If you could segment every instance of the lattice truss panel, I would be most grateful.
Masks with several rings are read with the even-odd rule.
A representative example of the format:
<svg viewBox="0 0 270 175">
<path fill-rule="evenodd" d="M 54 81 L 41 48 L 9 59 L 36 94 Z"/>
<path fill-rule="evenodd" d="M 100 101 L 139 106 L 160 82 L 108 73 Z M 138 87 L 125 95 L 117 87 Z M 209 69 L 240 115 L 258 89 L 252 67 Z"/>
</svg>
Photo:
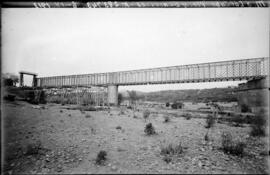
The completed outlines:
<svg viewBox="0 0 270 175">
<path fill-rule="evenodd" d="M 58 102 L 64 104 L 71 104 L 90 105 L 94 105 L 103 106 L 107 104 L 107 88 L 101 87 L 75 87 L 71 88 L 55 88 L 45 89 L 46 94 L 47 96 L 47 100 L 53 102 Z"/>
<path fill-rule="evenodd" d="M 209 81 L 225 81 L 232 80 L 247 79 L 267 76 L 269 67 L 269 58 L 253 58 L 255 59 L 236 60 L 219 62 L 198 64 L 187 65 L 168 67 L 149 69 L 104 73 L 79 75 L 61 76 L 38 78 L 38 86 L 47 87 L 61 87 L 84 86 L 106 86 L 110 84 L 122 85 L 151 84 L 174 83 L 196 82 Z"/>
</svg>

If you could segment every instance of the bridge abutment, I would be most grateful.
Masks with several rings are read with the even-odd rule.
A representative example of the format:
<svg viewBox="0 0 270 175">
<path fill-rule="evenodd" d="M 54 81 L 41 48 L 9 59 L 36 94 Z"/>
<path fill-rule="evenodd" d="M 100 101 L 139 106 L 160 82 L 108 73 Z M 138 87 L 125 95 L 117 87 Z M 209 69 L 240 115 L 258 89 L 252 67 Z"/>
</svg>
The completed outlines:
<svg viewBox="0 0 270 175">
<path fill-rule="evenodd" d="M 114 106 L 118 105 L 118 85 L 109 85 L 108 88 L 108 103 L 110 106 Z"/>
<path fill-rule="evenodd" d="M 239 111 L 240 111 L 244 110 L 245 106 L 251 111 L 249 112 L 257 113 L 263 110 L 263 111 L 268 112 L 269 104 L 270 93 L 269 92 L 269 82 L 268 78 L 262 78 L 264 79 L 259 79 L 251 80 L 246 83 L 242 84 L 240 84 L 237 91 L 237 95 L 239 107 Z"/>
</svg>

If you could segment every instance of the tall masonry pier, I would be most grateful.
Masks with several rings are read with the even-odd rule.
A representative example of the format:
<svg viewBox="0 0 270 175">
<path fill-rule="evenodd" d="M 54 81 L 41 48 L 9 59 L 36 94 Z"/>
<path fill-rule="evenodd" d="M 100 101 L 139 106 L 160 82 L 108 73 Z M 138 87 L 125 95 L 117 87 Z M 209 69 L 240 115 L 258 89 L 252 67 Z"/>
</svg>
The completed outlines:
<svg viewBox="0 0 270 175">
<path fill-rule="evenodd" d="M 118 99 L 118 86 L 136 85 L 157 84 L 184 83 L 215 82 L 218 81 L 233 81 L 246 80 L 249 82 L 253 81 L 256 85 L 261 79 L 267 79 L 269 72 L 269 57 L 264 58 L 256 58 L 244 59 L 225 61 L 195 64 L 166 67 L 125 71 L 101 73 L 89 74 L 73 75 L 63 76 L 43 77 L 37 78 L 37 87 L 64 87 L 85 86 L 83 87 L 99 86 L 108 87 L 108 104 L 113 105 L 117 105 Z M 267 85 L 267 94 L 269 91 L 269 82 Z"/>
<path fill-rule="evenodd" d="M 111 105 L 117 105 L 118 103 L 118 86 L 116 85 L 109 85 L 108 88 L 108 104 Z"/>
</svg>

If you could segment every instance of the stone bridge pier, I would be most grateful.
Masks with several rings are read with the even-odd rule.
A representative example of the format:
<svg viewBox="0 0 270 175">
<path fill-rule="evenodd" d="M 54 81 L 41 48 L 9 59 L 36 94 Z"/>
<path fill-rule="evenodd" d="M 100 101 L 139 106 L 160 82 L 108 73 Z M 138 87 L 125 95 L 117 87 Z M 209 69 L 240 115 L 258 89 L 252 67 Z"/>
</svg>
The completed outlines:
<svg viewBox="0 0 270 175">
<path fill-rule="evenodd" d="M 270 97 L 269 88 L 269 81 L 268 76 L 267 78 L 257 79 L 251 80 L 246 83 L 240 84 L 239 84 L 237 92 L 236 90 L 239 106 L 239 110 L 241 111 L 244 105 L 248 106 L 249 110 L 254 113 L 256 113 L 262 111 L 262 110 L 266 112 L 267 114 L 269 111 L 269 101 Z"/>
<path fill-rule="evenodd" d="M 108 105 L 113 106 L 119 105 L 118 104 L 118 85 L 109 85 L 108 88 Z"/>
</svg>

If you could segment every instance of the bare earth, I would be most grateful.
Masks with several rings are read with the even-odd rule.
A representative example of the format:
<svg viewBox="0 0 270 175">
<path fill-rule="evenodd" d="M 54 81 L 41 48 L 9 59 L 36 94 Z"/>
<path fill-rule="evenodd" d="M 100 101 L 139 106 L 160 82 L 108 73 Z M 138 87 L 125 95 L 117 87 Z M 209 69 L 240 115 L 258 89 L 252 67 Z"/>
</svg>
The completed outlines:
<svg viewBox="0 0 270 175">
<path fill-rule="evenodd" d="M 145 121 L 142 116 L 142 110 L 135 112 L 135 115 L 139 118 L 133 118 L 133 111 L 125 109 L 124 114 L 120 115 L 120 108 L 113 108 L 110 113 L 107 111 L 85 111 L 84 113 L 78 110 L 69 110 L 60 105 L 52 104 L 43 105 L 45 109 L 40 109 L 34 105 L 23 102 L 17 101 L 3 104 L 4 148 L 5 158 L 4 171 L 6 174 L 21 173 L 54 173 L 138 173 L 176 173 L 180 174 L 187 173 L 224 173 L 228 174 L 235 173 L 267 173 L 267 160 L 269 156 L 265 142 L 266 138 L 260 137 L 248 137 L 250 128 L 247 124 L 243 127 L 234 127 L 224 123 L 216 123 L 210 132 L 210 142 L 204 142 L 204 136 L 207 130 L 205 127 L 205 119 L 201 118 L 191 118 L 189 121 L 182 117 L 175 117 L 170 115 L 171 122 L 164 123 L 163 113 L 162 115 L 158 109 L 150 109 L 158 113 L 151 114 L 149 119 Z M 244 157 L 233 156 L 224 153 L 219 149 L 221 144 L 220 138 L 222 131 L 230 131 L 234 136 L 234 138 L 239 137 L 246 139 L 247 145 Z M 176 144 L 181 142 L 184 148 L 184 153 L 179 156 L 174 157 L 172 163 L 166 163 L 160 153 L 160 147 L 171 143 Z M 95 165 L 95 159 L 99 150 L 105 150 L 107 153 L 107 159 L 104 165 Z M 152 123 L 158 134 L 151 136 L 146 136 L 144 132 L 144 128 L 148 121 Z M 26 154 L 27 146 L 32 143 L 40 143 L 41 147 L 37 154 Z M 115 129 L 119 125 L 123 129 Z M 91 117 L 85 117 L 88 113 Z"/>
</svg>

